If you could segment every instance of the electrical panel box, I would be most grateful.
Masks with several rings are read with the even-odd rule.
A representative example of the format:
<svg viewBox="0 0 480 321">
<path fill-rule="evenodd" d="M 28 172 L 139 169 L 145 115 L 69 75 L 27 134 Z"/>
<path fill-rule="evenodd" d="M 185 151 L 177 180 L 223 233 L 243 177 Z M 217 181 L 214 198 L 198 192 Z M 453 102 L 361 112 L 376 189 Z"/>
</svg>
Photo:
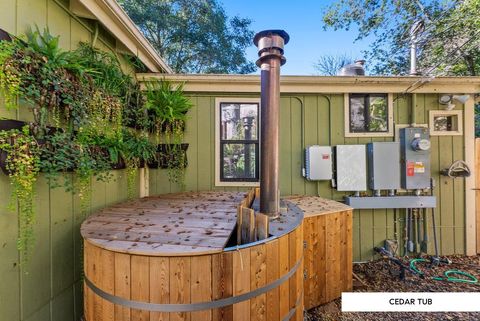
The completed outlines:
<svg viewBox="0 0 480 321">
<path fill-rule="evenodd" d="M 332 148 L 329 146 L 322 146 L 314 145 L 306 147 L 306 153 L 305 162 L 306 160 L 305 169 L 306 170 L 305 177 L 309 180 L 332 180 Z"/>
<path fill-rule="evenodd" d="M 400 146 L 399 142 L 374 142 L 367 145 L 368 155 L 368 160 L 369 176 L 368 183 L 370 189 L 375 190 L 395 190 L 400 188 Z"/>
<path fill-rule="evenodd" d="M 409 127 L 400 129 L 401 159 L 401 187 L 405 189 L 425 189 L 430 187 L 430 180 L 431 176 L 430 167 L 430 137 L 428 128 L 412 127 Z"/>
<path fill-rule="evenodd" d="M 365 145 L 336 145 L 336 183 L 338 191 L 366 191 L 367 189 L 366 177 L 367 173 L 366 156 L 366 149 Z"/>
</svg>

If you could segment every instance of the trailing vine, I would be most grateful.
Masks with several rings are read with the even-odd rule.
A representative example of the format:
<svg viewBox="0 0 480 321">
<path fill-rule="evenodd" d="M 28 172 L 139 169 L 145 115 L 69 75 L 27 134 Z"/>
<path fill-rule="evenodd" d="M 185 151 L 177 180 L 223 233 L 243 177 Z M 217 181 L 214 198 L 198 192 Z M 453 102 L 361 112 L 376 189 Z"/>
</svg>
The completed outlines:
<svg viewBox="0 0 480 321">
<path fill-rule="evenodd" d="M 3 90 L 3 94 L 6 108 L 8 109 L 15 108 L 17 104 L 16 103 L 16 99 L 20 92 L 20 86 L 21 82 L 20 78 L 15 69 L 11 64 L 11 59 L 15 53 L 17 49 L 17 44 L 13 42 L 1 41 L 0 46 L 1 50 L 0 51 L 0 86 Z"/>
<path fill-rule="evenodd" d="M 28 254 L 33 246 L 34 238 L 33 228 L 35 221 L 35 216 L 34 205 L 35 195 L 34 186 L 38 176 L 39 170 L 39 154 L 38 145 L 35 139 L 30 136 L 28 126 L 24 126 L 22 131 L 16 130 L 0 131 L 0 150 L 6 154 L 6 170 L 10 178 L 10 182 L 12 187 L 11 198 L 9 209 L 14 212 L 18 206 L 19 224 L 19 235 L 17 243 L 18 250 L 21 254 L 21 259 L 23 264 L 27 262 L 29 257 Z"/>
<path fill-rule="evenodd" d="M 6 169 L 13 187 L 10 205 L 17 203 L 20 229 L 18 243 L 18 248 L 24 258 L 32 247 L 34 215 L 34 186 L 40 170 L 46 175 L 50 188 L 61 187 L 80 196 L 82 213 L 86 215 L 90 211 L 92 179 L 105 182 L 112 179 L 111 168 L 126 168 L 128 198 L 134 198 L 138 171 L 142 164 L 157 159 L 157 143 L 167 143 L 166 155 L 169 180 L 184 186 L 185 153 L 182 146 L 186 115 L 192 104 L 183 93 L 183 85 L 175 86 L 168 81 L 152 82 L 144 93 L 135 78 L 123 72 L 117 56 L 94 48 L 89 44 L 81 43 L 75 51 L 64 51 L 59 46 L 59 37 L 51 35 L 47 28 L 41 31 L 38 27 L 27 31 L 23 40 L 0 41 L 0 87 L 6 108 L 18 108 L 17 99 L 25 100 L 34 120 L 21 131 L 0 131 L 0 150 L 5 156 Z M 62 173 L 74 172 L 63 179 Z"/>
<path fill-rule="evenodd" d="M 146 100 L 146 107 L 152 120 L 150 129 L 156 136 L 157 142 L 161 142 L 166 144 L 166 156 L 169 181 L 180 185 L 183 190 L 185 186 L 185 174 L 186 160 L 185 153 L 181 146 L 184 137 L 185 123 L 187 119 L 187 112 L 192 108 L 193 104 L 183 93 L 183 83 L 175 87 L 171 82 L 164 80 L 160 82 L 147 84 Z"/>
</svg>

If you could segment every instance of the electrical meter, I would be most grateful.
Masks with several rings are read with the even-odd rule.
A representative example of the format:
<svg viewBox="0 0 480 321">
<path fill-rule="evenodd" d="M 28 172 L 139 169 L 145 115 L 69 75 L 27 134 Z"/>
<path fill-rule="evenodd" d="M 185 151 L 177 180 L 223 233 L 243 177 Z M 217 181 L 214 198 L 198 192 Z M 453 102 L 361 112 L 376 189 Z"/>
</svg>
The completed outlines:
<svg viewBox="0 0 480 321">
<path fill-rule="evenodd" d="M 400 130 L 401 160 L 401 187 L 405 189 L 414 190 L 429 188 L 431 175 L 430 170 L 430 149 L 431 145 L 429 132 L 429 128 L 417 127 L 407 127 Z"/>
</svg>

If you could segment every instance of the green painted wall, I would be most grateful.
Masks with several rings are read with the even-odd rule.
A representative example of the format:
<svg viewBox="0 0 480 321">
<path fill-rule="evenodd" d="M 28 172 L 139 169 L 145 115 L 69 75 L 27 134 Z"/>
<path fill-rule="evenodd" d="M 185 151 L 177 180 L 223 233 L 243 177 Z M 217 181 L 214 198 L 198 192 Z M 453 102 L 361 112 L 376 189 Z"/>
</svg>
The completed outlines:
<svg viewBox="0 0 480 321">
<path fill-rule="evenodd" d="M 37 220 L 35 228 L 36 245 L 29 263 L 24 269 L 18 266 L 19 259 L 16 244 L 18 229 L 18 214 L 9 212 L 6 208 L 9 200 L 10 188 L 8 177 L 0 172 L 0 321 L 64 321 L 79 320 L 83 312 L 83 296 L 81 276 L 81 240 L 79 232 L 80 223 L 86 218 L 81 214 L 78 196 L 67 193 L 61 188 L 50 189 L 45 178 L 41 176 L 36 186 L 37 196 L 36 206 Z M 90 42 L 93 37 L 93 23 L 75 18 L 68 12 L 68 0 L 0 0 L 0 28 L 16 35 L 24 34 L 26 27 L 37 24 L 41 29 L 47 25 L 51 33 L 60 36 L 61 46 L 65 49 L 75 49 L 80 41 Z M 122 171 L 112 171 L 115 181 L 104 183 L 92 180 L 92 190 L 91 211 L 95 210 L 126 199 L 126 174 Z M 8 112 L 0 100 L 0 117 L 23 120 L 32 119 L 29 111 L 24 108 Z M 100 36 L 96 44 L 99 48 L 113 51 L 117 44 L 112 36 L 105 35 L 106 31 L 100 30 Z"/>
<path fill-rule="evenodd" d="M 297 194 L 316 195 L 341 201 L 345 193 L 338 192 L 330 187 L 330 182 L 308 182 L 301 176 L 302 160 L 302 150 L 301 101 L 305 109 L 305 145 L 365 144 L 374 141 L 390 141 L 394 138 L 344 138 L 344 95 L 327 95 L 331 102 L 330 108 L 327 98 L 321 95 L 285 95 L 281 97 L 280 120 L 280 188 L 283 195 Z M 436 194 L 438 200 L 436 217 L 438 226 L 439 246 L 442 254 L 464 253 L 465 245 L 465 212 L 464 179 L 452 179 L 438 176 L 439 170 L 448 167 L 454 160 L 465 159 L 463 136 L 432 136 L 432 173 L 437 183 Z M 189 164 L 186 170 L 186 190 L 239 190 L 235 187 L 221 188 L 214 186 L 215 128 L 215 97 L 226 97 L 224 93 L 207 95 L 190 95 L 195 107 L 190 111 L 184 140 L 190 144 L 187 155 Z M 373 247 L 382 245 L 385 239 L 394 237 L 394 210 L 363 210 L 354 212 L 354 261 L 370 260 L 373 256 Z M 428 123 L 429 111 L 433 109 L 440 109 L 436 93 L 426 95 L 417 95 L 416 116 L 416 124 Z M 178 191 L 178 186 L 167 183 L 165 170 L 152 170 L 150 180 L 150 194 L 158 194 Z M 405 98 L 394 96 L 394 121 L 398 124 L 408 124 L 409 120 L 408 114 L 411 97 Z M 396 211 L 399 220 L 398 233 L 399 239 L 403 238 L 402 230 L 404 211 Z M 253 97 L 242 95 L 231 95 L 235 97 Z M 429 251 L 433 250 L 432 243 Z"/>
</svg>

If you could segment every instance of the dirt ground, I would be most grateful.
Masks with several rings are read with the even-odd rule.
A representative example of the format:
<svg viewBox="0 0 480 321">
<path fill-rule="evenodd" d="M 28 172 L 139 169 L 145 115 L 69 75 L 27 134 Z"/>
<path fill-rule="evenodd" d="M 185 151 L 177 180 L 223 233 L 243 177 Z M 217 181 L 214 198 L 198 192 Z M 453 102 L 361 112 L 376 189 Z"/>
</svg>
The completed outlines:
<svg viewBox="0 0 480 321">
<path fill-rule="evenodd" d="M 447 256 L 454 263 L 447 265 L 443 264 L 437 267 L 429 268 L 428 264 L 424 263 L 417 266 L 426 274 L 424 280 L 407 272 L 405 282 L 399 279 L 399 268 L 391 262 L 385 259 L 381 259 L 366 263 L 354 264 L 354 272 L 360 280 L 354 280 L 354 292 L 480 292 L 480 283 L 475 284 L 459 283 L 432 280 L 431 277 L 442 276 L 445 271 L 455 269 L 468 272 L 480 280 L 480 255 L 470 257 L 460 256 Z M 347 313 L 341 313 L 341 300 L 338 299 L 330 303 L 311 310 L 306 313 L 305 321 L 375 321 L 379 320 L 391 321 L 404 320 L 413 321 L 420 320 L 424 321 L 443 320 L 480 321 L 480 312 L 470 313 L 424 313 L 403 312 Z"/>
</svg>

